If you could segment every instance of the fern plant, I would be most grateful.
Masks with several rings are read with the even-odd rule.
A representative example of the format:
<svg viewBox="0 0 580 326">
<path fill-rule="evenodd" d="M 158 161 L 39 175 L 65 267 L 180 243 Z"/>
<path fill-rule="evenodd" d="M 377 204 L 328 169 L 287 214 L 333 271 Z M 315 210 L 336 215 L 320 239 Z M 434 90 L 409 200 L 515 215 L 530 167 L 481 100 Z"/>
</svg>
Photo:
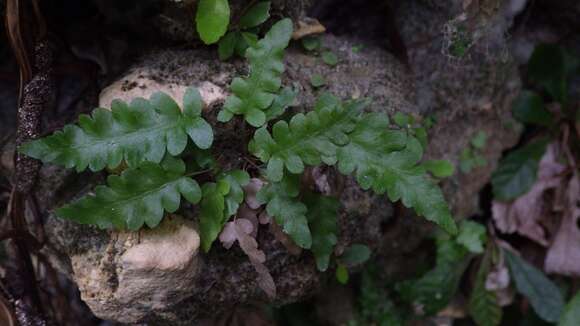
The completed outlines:
<svg viewBox="0 0 580 326">
<path fill-rule="evenodd" d="M 255 127 L 259 127 L 265 124 L 267 116 L 265 111 L 271 107 L 279 95 L 281 84 L 281 75 L 285 70 L 283 62 L 284 49 L 288 46 L 292 33 L 292 21 L 288 19 L 283 19 L 272 26 L 269 32 L 254 46 L 246 50 L 245 57 L 250 61 L 250 72 L 248 78 L 234 78 L 231 84 L 232 95 L 227 98 L 223 108 L 218 115 L 218 121 L 227 122 L 235 115 L 242 115 L 249 124 Z"/>
<path fill-rule="evenodd" d="M 392 126 L 386 113 L 364 113 L 368 100 L 353 100 L 344 102 L 329 94 L 322 94 L 311 112 L 295 114 L 289 121 L 279 120 L 270 128 L 266 122 L 278 118 L 296 97 L 296 91 L 282 87 L 281 76 L 284 71 L 283 56 L 292 34 L 292 21 L 285 19 L 275 23 L 266 36 L 245 52 L 250 66 L 248 77 L 234 79 L 231 85 L 232 95 L 228 97 L 217 118 L 224 123 L 239 114 L 252 126 L 257 127 L 247 149 L 265 164 L 259 169 L 265 184 L 256 195 L 257 208 L 262 204 L 264 211 L 300 247 L 312 250 L 320 271 L 328 269 L 337 239 L 338 227 L 337 220 L 340 204 L 337 198 L 310 193 L 302 193 L 301 176 L 305 168 L 323 165 L 335 166 L 344 175 L 353 175 L 362 188 L 380 194 L 387 193 L 392 202 L 399 200 L 452 234 L 457 230 L 441 191 L 420 163 L 423 151 L 421 144 L 407 129 Z M 272 294 L 273 279 L 263 264 L 265 257 L 251 238 L 253 226 L 244 216 L 224 231 L 229 219 L 240 214 L 240 206 L 248 196 L 244 188 L 250 181 L 250 174 L 242 170 L 224 171 L 215 165 L 206 170 L 203 162 L 214 161 L 209 150 L 213 142 L 213 129 L 202 117 L 203 102 L 196 88 L 189 88 L 184 95 L 182 109 L 166 94 L 156 93 L 148 100 L 138 97 L 129 104 L 114 100 L 109 111 L 98 107 L 91 116 L 81 115 L 77 125 L 70 125 L 52 135 L 22 145 L 19 150 L 26 155 L 83 172 L 87 167 L 93 171 L 126 167 L 120 175 L 109 175 L 106 186 L 97 186 L 94 192 L 57 210 L 58 216 L 81 223 L 107 228 L 136 230 L 144 226 L 152 228 L 159 224 L 165 212 L 177 212 L 182 202 L 181 197 L 197 207 L 202 247 L 207 253 L 222 231 L 228 247 L 232 245 L 232 238 L 241 239 L 240 245 L 255 266 L 268 293 Z M 194 162 L 180 158 L 189 142 L 193 143 Z"/>
<path fill-rule="evenodd" d="M 201 149 L 208 149 L 213 141 L 213 133 L 211 127 L 201 116 L 202 103 L 200 93 L 195 89 L 190 87 L 185 94 L 183 101 L 183 112 L 172 98 L 166 94 L 159 92 L 151 96 L 150 100 L 136 98 L 129 104 L 119 100 L 114 100 L 111 105 L 111 110 L 96 108 L 91 115 L 80 115 L 78 125 L 70 125 L 48 137 L 32 141 L 20 147 L 22 153 L 47 163 L 53 163 L 76 169 L 79 173 L 87 168 L 94 172 L 99 171 L 106 167 L 113 169 L 123 161 L 130 167 L 135 167 L 146 161 L 156 163 L 161 162 L 166 152 L 173 156 L 181 154 L 185 148 L 189 138 Z"/>
</svg>

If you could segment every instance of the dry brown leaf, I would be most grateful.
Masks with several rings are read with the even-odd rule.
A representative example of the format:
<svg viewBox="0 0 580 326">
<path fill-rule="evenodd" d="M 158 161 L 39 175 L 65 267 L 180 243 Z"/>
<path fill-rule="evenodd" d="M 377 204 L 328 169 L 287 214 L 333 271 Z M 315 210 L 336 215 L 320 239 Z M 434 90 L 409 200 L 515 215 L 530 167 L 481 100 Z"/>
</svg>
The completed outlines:
<svg viewBox="0 0 580 326">
<path fill-rule="evenodd" d="M 266 211 L 264 209 L 259 215 L 259 223 L 265 225 L 265 224 L 269 224 L 271 222 L 272 218 L 268 215 Z"/>
<path fill-rule="evenodd" d="M 263 263 L 267 260 L 264 252 L 258 248 L 258 244 L 254 236 L 252 236 L 255 226 L 250 220 L 243 218 L 238 218 L 233 221 L 226 223 L 218 239 L 221 241 L 225 248 L 229 249 L 235 241 L 238 241 L 239 246 L 249 259 L 258 274 L 258 284 L 263 291 L 271 298 L 275 298 L 276 294 L 276 287 L 274 281 L 267 268 Z"/>
<path fill-rule="evenodd" d="M 578 174 L 574 174 L 568 184 L 566 195 L 567 203 L 560 226 L 553 243 L 548 251 L 545 262 L 545 270 L 549 273 L 554 273 L 576 277 L 580 276 L 580 227 L 579 223 L 580 217 L 580 178 Z"/>
<path fill-rule="evenodd" d="M 268 269 L 264 264 L 255 261 L 251 261 L 258 275 L 258 284 L 261 289 L 267 294 L 270 299 L 274 299 L 276 296 L 276 286 L 273 278 Z"/>
<path fill-rule="evenodd" d="M 296 27 L 292 35 L 292 39 L 296 40 L 300 39 L 306 36 L 324 33 L 326 29 L 317 19 L 305 17 L 297 22 Z"/>
<path fill-rule="evenodd" d="M 546 151 L 539 164 L 537 181 L 527 193 L 508 203 L 493 200 L 492 208 L 493 218 L 498 229 L 504 233 L 512 233 L 516 232 L 544 246 L 548 246 L 548 240 L 541 223 L 544 216 L 546 207 L 542 198 L 545 191 L 556 188 L 562 184 L 563 180 L 561 173 L 565 170 L 565 166 L 557 162 L 557 144 L 553 143 L 548 146 Z"/>
<path fill-rule="evenodd" d="M 248 184 L 243 187 L 244 188 L 245 196 L 245 201 L 248 206 L 252 209 L 258 209 L 261 205 L 257 199 L 256 196 L 257 192 L 261 189 L 264 184 L 264 182 L 260 179 L 256 178 L 252 178 Z"/>
</svg>

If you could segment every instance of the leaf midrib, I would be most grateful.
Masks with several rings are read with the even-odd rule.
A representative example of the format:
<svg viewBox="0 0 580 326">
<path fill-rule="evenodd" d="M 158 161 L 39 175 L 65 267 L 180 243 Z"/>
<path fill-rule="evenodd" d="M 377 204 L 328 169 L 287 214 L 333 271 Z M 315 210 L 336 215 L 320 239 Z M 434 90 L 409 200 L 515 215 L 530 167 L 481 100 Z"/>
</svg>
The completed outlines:
<svg viewBox="0 0 580 326">
<path fill-rule="evenodd" d="M 73 146 L 69 146 L 68 149 L 73 150 L 83 151 L 83 149 L 90 150 L 95 146 L 105 144 L 109 146 L 116 146 L 125 142 L 121 141 L 128 138 L 132 140 L 133 139 L 139 136 L 148 135 L 154 134 L 162 130 L 168 130 L 174 128 L 181 127 L 184 118 L 180 116 L 176 121 L 173 121 L 167 124 L 157 125 L 153 125 L 156 126 L 151 128 L 137 129 L 127 133 L 115 135 L 110 138 L 97 138 L 93 137 L 92 139 L 96 139 L 96 141 L 89 142 L 83 143 L 78 143 Z M 85 130 L 81 129 L 87 137 L 91 137 Z M 167 146 L 167 140 L 164 140 L 165 146 Z"/>
<path fill-rule="evenodd" d="M 331 120 L 335 123 L 330 123 L 325 125 L 325 126 L 314 129 L 312 133 L 305 133 L 303 137 L 295 137 L 296 141 L 292 143 L 291 141 L 291 145 L 280 150 L 276 150 L 271 152 L 270 156 L 273 157 L 282 153 L 294 151 L 294 149 L 303 143 L 307 142 L 308 139 L 312 138 L 316 138 L 329 132 L 333 130 L 342 124 L 342 122 L 351 118 L 351 113 L 345 110 L 345 111 L 341 118 L 336 120 Z M 276 143 L 276 147 L 281 147 L 277 141 Z M 347 144 L 343 146 L 348 146 Z M 290 123 L 289 126 L 290 129 Z M 350 136 L 349 139 L 350 142 Z"/>
</svg>

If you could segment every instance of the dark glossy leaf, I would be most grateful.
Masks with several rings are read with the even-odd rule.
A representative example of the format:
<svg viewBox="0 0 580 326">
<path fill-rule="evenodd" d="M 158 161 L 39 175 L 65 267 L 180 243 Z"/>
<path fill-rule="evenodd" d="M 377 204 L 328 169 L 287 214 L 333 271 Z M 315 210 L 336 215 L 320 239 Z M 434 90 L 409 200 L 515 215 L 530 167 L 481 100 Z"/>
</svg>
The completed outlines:
<svg viewBox="0 0 580 326">
<path fill-rule="evenodd" d="M 248 10 L 240 19 L 239 26 L 242 28 L 249 28 L 257 26 L 265 22 L 269 18 L 270 4 L 269 0 L 257 3 Z"/>
<path fill-rule="evenodd" d="M 505 249 L 504 252 L 511 276 L 515 283 L 517 291 L 528 299 L 538 316 L 549 322 L 558 322 L 564 308 L 564 300 L 560 291 L 556 285 L 550 280 L 539 270 L 518 256 Z"/>
<path fill-rule="evenodd" d="M 513 114 L 516 119 L 524 123 L 548 127 L 552 125 L 554 121 L 552 114 L 545 109 L 543 98 L 534 92 L 525 90 L 519 96 L 514 103 Z"/>
<path fill-rule="evenodd" d="M 556 101 L 563 102 L 567 100 L 568 85 L 567 78 L 572 73 L 578 68 L 578 63 L 577 59 L 570 55 L 562 48 L 555 44 L 540 44 L 535 49 L 528 63 L 528 73 L 531 78 L 546 88 L 549 93 Z"/>
<path fill-rule="evenodd" d="M 220 40 L 218 44 L 218 53 L 220 60 L 226 60 L 230 58 L 234 55 L 236 44 L 240 35 L 238 32 L 229 32 L 222 38 Z"/>
<path fill-rule="evenodd" d="M 226 33 L 230 19 L 230 9 L 228 0 L 199 0 L 196 16 L 196 27 L 202 41 L 207 44 L 211 44 L 215 43 Z"/>
<path fill-rule="evenodd" d="M 201 97 L 196 89 L 190 87 L 185 94 L 183 113 L 169 96 L 163 93 L 152 94 L 150 101 L 140 98 L 134 99 L 130 105 L 118 100 L 113 101 L 111 111 L 100 108 L 94 110 L 92 116 L 84 115 L 79 116 L 79 125 L 67 125 L 62 131 L 58 131 L 50 136 L 23 144 L 19 150 L 28 156 L 39 159 L 46 163 L 52 163 L 82 171 L 88 167 L 93 171 L 117 167 L 124 160 L 129 167 L 135 167 L 145 161 L 160 163 L 166 152 L 172 155 L 179 155 L 185 148 L 190 137 L 199 148 L 208 149 L 213 141 L 213 133 L 210 125 L 200 116 L 202 106 Z"/>
<path fill-rule="evenodd" d="M 164 211 L 172 213 L 176 211 L 180 205 L 181 196 L 185 197 L 188 201 L 194 204 L 198 203 L 201 197 L 201 191 L 197 182 L 190 178 L 185 176 L 185 165 L 183 161 L 168 157 L 160 164 L 146 162 L 136 168 L 130 168 L 124 171 L 120 176 L 110 175 L 107 180 L 108 186 L 96 186 L 95 193 L 86 196 L 77 201 L 58 209 L 56 213 L 59 217 L 75 221 L 79 223 L 96 225 L 102 228 L 111 228 L 137 230 L 145 224 L 151 228 L 156 227 L 163 217 Z"/>
<path fill-rule="evenodd" d="M 500 161 L 499 166 L 493 174 L 492 179 L 493 192 L 495 199 L 502 201 L 510 201 L 526 193 L 532 186 L 535 182 L 537 177 L 538 164 L 545 151 L 547 144 L 547 139 L 541 139 L 532 142 L 512 152 Z"/>
</svg>

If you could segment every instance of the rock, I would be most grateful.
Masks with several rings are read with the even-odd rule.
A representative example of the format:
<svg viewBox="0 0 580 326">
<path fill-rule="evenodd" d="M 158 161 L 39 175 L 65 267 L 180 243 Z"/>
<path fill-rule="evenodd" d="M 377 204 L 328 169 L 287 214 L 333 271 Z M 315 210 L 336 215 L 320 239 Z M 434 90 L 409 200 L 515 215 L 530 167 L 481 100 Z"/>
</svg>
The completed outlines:
<svg viewBox="0 0 580 326">
<path fill-rule="evenodd" d="M 448 197 L 457 217 L 468 217 L 478 209 L 478 197 L 471 195 L 479 192 L 489 180 L 503 149 L 515 146 L 519 133 L 518 125 L 511 116 L 511 104 L 521 87 L 517 66 L 511 55 L 506 36 L 519 9 L 511 1 L 501 2 L 496 0 L 474 1 L 470 2 L 459 0 L 433 1 L 412 0 L 400 2 L 395 14 L 397 26 L 407 49 L 409 64 L 416 87 L 416 112 L 436 117 L 437 123 L 430 134 L 427 158 L 446 158 L 459 167 L 459 155 L 477 132 L 484 131 L 488 137 L 482 153 L 488 163 L 467 173 L 458 172 L 444 184 L 445 194 L 455 194 Z M 465 8 L 466 3 L 472 4 Z"/>
<path fill-rule="evenodd" d="M 193 255 L 193 242 L 189 261 L 180 264 L 184 268 L 164 269 L 161 257 L 155 254 L 144 261 L 131 253 L 154 244 L 153 236 L 158 230 L 143 232 L 140 246 L 135 234 L 111 233 L 57 219 L 52 215 L 45 225 L 50 247 L 58 258 L 62 271 L 73 270 L 72 277 L 78 284 L 83 298 L 99 317 L 118 321 L 156 325 L 189 325 L 203 318 L 215 316 L 238 305 L 258 301 L 279 305 L 302 300 L 318 291 L 333 271 L 323 274 L 317 272 L 311 252 L 303 251 L 301 255 L 293 256 L 265 227 L 261 227 L 257 238 L 260 249 L 266 253 L 266 264 L 277 286 L 277 297 L 271 301 L 258 286 L 257 275 L 251 263 L 236 245 L 227 251 L 216 243 L 208 254 Z M 217 122 L 216 117 L 233 77 L 245 74 L 247 69 L 245 61 L 218 62 L 214 48 L 204 48 L 193 50 L 164 50 L 147 55 L 116 82 L 101 92 L 100 101 L 104 107 L 114 98 L 128 99 L 136 95 L 145 96 L 157 90 L 166 90 L 180 104 L 184 86 L 200 87 L 206 108 L 202 114 L 214 126 L 215 140 L 212 151 L 224 168 L 244 168 L 247 142 L 253 131 L 238 118 L 227 124 Z M 324 90 L 345 99 L 363 97 L 374 100 L 368 110 L 392 113 L 403 111 L 418 114 L 426 112 L 424 106 L 416 106 L 415 82 L 404 67 L 389 53 L 368 45 L 360 51 L 352 51 L 359 42 L 325 35 L 322 42 L 338 56 L 340 62 L 335 66 L 326 65 L 318 58 L 296 47 L 288 49 L 283 84 L 292 86 L 300 92 L 292 111 L 310 111 L 320 91 L 310 85 L 310 75 L 322 74 L 328 83 Z M 414 260 L 404 255 L 416 249 L 432 229 L 432 225 L 416 217 L 411 210 L 395 209 L 385 196 L 376 196 L 360 188 L 352 178 L 341 177 L 333 168 L 316 172 L 327 174 L 325 179 L 342 203 L 339 216 L 340 235 L 336 250 L 339 254 L 352 243 L 363 243 L 382 253 L 380 258 L 392 266 L 389 276 L 407 272 Z M 464 144 L 474 130 L 484 128 L 488 130 L 502 129 L 502 118 L 509 112 L 509 101 L 502 94 L 489 98 L 494 110 L 462 110 L 458 105 L 438 107 L 435 112 L 445 126 L 433 130 L 431 157 L 457 159 L 462 148 L 454 143 Z M 57 189 L 49 185 L 60 184 L 43 172 L 40 182 L 38 198 L 46 198 L 43 204 L 49 210 L 88 191 L 97 180 L 75 178 L 76 186 L 63 185 Z M 473 211 L 478 191 L 490 175 L 478 176 L 477 186 L 468 186 L 474 180 L 467 178 L 454 178 L 446 184 L 446 196 L 451 203 L 465 211 Z M 494 144 L 481 153 L 492 163 L 507 145 L 500 140 L 489 140 Z M 195 207 L 186 206 L 180 212 L 186 221 L 184 227 L 197 220 Z M 499 134 L 512 137 L 516 134 L 508 130 Z M 468 121 L 460 122 L 460 116 Z M 413 255 L 421 259 L 425 256 Z"/>
<path fill-rule="evenodd" d="M 133 323 L 141 321 L 148 315 L 150 310 L 161 310 L 186 298 L 192 291 L 202 263 L 198 255 L 200 240 L 198 233 L 192 223 L 178 216 L 174 215 L 164 219 L 160 226 L 152 230 L 143 230 L 137 233 L 112 233 L 104 251 L 82 253 L 70 256 L 74 279 L 79 287 L 82 298 L 97 316 L 106 319 L 110 319 L 125 323 Z"/>
</svg>

